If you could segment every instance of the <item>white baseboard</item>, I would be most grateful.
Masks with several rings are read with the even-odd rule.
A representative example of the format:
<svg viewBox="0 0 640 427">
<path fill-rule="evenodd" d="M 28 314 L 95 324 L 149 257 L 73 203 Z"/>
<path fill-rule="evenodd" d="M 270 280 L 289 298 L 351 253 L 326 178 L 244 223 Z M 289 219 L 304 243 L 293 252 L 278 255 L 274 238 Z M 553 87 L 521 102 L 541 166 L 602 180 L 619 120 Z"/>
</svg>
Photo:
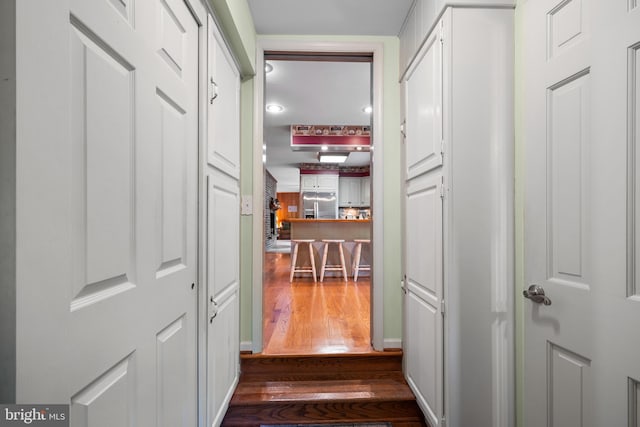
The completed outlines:
<svg viewBox="0 0 640 427">
<path fill-rule="evenodd" d="M 240 342 L 240 351 L 243 352 L 252 352 L 253 350 L 253 345 L 252 341 L 244 341 Z"/>
<path fill-rule="evenodd" d="M 402 347 L 402 340 L 400 339 L 384 339 L 383 342 L 384 349 L 401 349 Z"/>
</svg>

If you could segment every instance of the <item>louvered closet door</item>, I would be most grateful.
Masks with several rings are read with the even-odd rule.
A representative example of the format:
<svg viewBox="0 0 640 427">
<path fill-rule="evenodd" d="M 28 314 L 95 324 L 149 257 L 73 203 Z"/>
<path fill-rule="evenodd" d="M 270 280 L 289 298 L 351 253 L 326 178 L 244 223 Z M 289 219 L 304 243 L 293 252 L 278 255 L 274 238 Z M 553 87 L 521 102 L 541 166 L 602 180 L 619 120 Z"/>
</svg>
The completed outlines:
<svg viewBox="0 0 640 427">
<path fill-rule="evenodd" d="M 405 156 L 405 260 L 404 341 L 405 363 L 405 376 L 430 424 L 435 427 L 440 425 L 443 413 L 443 323 L 442 310 L 443 282 L 442 261 L 443 253 L 442 202 L 441 193 L 443 168 L 441 151 L 442 129 L 442 50 L 439 29 L 430 37 L 421 52 L 416 64 L 404 82 L 406 119 Z"/>
<path fill-rule="evenodd" d="M 71 403 L 71 426 L 194 426 L 196 422 L 196 292 L 196 249 L 198 113 L 198 27 L 187 5 L 182 0 L 45 0 L 17 1 L 19 94 L 18 195 L 17 400 L 26 403 Z"/>
<path fill-rule="evenodd" d="M 638 271 L 640 232 L 640 149 L 640 6 L 637 1 L 547 0 L 522 2 L 524 44 L 522 56 L 524 60 L 523 137 L 526 146 L 525 233 L 525 290 L 536 284 L 543 289 L 551 305 L 525 299 L 525 352 L 524 405 L 526 426 L 640 426 L 640 341 L 636 330 L 640 320 L 640 291 Z"/>
</svg>

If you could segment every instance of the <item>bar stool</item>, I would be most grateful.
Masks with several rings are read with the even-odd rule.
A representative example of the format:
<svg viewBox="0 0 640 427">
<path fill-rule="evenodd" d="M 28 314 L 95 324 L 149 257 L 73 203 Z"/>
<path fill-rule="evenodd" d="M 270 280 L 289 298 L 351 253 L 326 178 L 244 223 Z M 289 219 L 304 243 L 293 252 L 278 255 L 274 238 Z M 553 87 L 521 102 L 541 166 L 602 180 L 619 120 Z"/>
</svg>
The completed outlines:
<svg viewBox="0 0 640 427">
<path fill-rule="evenodd" d="M 344 253 L 343 246 L 344 240 L 339 240 L 323 239 L 324 247 L 321 269 L 320 278 L 320 282 L 323 282 L 325 271 L 342 271 L 343 276 L 345 281 L 348 281 L 345 263 Z M 327 262 L 329 247 L 332 244 L 337 244 L 338 246 L 340 258 L 340 264 L 327 264 Z"/>
<path fill-rule="evenodd" d="M 362 245 L 365 244 L 370 244 L 370 239 L 354 239 L 354 243 L 356 243 L 353 263 L 352 268 L 353 273 L 354 281 L 357 281 L 358 275 L 360 271 L 371 271 L 371 266 L 367 264 L 360 264 L 361 259 Z"/>
<path fill-rule="evenodd" d="M 314 282 L 317 282 L 317 279 L 315 263 L 312 244 L 316 241 L 312 239 L 295 239 L 297 240 L 292 240 L 293 252 L 291 260 L 290 277 L 290 282 L 292 282 L 294 277 L 294 273 L 312 273 L 313 278 Z M 297 258 L 299 246 L 301 244 L 307 244 L 308 246 L 310 261 L 311 266 L 297 266 Z"/>
</svg>

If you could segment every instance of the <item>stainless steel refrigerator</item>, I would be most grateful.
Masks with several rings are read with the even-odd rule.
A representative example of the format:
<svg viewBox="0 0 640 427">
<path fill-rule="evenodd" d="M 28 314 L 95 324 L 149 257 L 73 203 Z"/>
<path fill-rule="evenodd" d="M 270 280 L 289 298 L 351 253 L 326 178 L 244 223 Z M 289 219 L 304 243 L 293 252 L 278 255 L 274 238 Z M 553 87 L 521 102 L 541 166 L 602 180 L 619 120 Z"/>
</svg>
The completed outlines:
<svg viewBox="0 0 640 427">
<path fill-rule="evenodd" d="M 301 195 L 301 202 L 302 202 L 304 218 L 312 219 L 337 219 L 338 207 L 337 192 L 303 192 Z"/>
</svg>

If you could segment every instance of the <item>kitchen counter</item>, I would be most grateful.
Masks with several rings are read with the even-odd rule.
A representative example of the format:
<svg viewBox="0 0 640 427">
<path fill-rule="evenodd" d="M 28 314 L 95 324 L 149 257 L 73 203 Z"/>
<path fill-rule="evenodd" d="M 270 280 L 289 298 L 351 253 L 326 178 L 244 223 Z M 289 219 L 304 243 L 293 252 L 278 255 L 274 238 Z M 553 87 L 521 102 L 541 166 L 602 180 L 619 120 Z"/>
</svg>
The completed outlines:
<svg viewBox="0 0 640 427">
<path fill-rule="evenodd" d="M 371 234 L 371 219 L 303 219 L 289 219 L 291 230 L 291 239 L 313 239 L 317 240 L 328 239 L 342 239 L 346 240 L 361 239 L 369 239 Z"/>
<path fill-rule="evenodd" d="M 342 239 L 346 241 L 343 245 L 345 252 L 345 260 L 348 273 L 351 276 L 351 264 L 353 251 L 355 246 L 354 239 L 371 239 L 371 219 L 287 219 L 290 223 L 291 235 L 291 240 L 300 239 L 313 239 L 317 242 L 313 244 L 316 261 L 316 265 L 319 272 L 321 258 L 320 254 L 323 244 L 321 239 Z M 370 247 L 363 247 L 363 263 L 370 264 Z M 300 251 L 299 256 L 307 257 L 307 251 Z M 338 260 L 331 260 L 330 265 Z"/>
</svg>

